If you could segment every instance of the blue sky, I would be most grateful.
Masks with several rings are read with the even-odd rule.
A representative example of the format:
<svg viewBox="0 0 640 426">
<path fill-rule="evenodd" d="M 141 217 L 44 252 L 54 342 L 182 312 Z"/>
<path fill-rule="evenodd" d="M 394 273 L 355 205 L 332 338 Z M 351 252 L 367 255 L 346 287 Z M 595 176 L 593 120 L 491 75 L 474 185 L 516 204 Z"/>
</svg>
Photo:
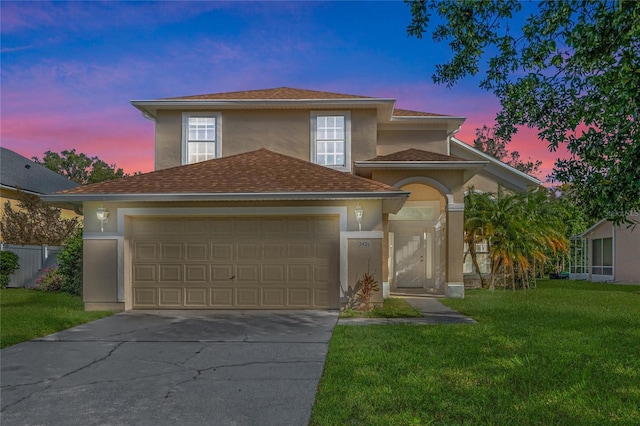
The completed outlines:
<svg viewBox="0 0 640 426">
<path fill-rule="evenodd" d="M 428 36 L 421 40 L 406 36 L 406 27 L 411 18 L 408 6 L 398 0 L 362 2 L 277 1 L 261 2 L 22 2 L 1 1 L 2 146 L 29 157 L 40 156 L 47 150 L 58 151 L 73 148 L 125 168 L 127 172 L 152 170 L 153 164 L 153 124 L 145 119 L 129 104 L 131 100 L 268 88 L 284 86 L 362 95 L 396 98 L 398 107 L 468 117 L 458 136 L 471 144 L 477 127 L 492 123 L 500 104 L 493 96 L 477 88 L 477 79 L 469 78 L 451 89 L 433 84 L 430 77 L 436 64 L 449 56 L 447 45 L 434 44 Z M 525 131 L 515 137 L 510 148 L 518 150 L 525 156 L 544 160 L 542 177 L 549 172 L 557 155 L 547 152 L 545 142 L 537 140 L 533 131 Z"/>
</svg>

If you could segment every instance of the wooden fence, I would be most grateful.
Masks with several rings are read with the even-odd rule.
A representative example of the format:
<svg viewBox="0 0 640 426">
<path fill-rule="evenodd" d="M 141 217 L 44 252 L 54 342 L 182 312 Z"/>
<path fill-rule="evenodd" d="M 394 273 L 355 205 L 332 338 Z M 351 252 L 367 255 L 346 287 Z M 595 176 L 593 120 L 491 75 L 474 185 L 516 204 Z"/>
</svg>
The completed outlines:
<svg viewBox="0 0 640 426">
<path fill-rule="evenodd" d="M 4 244 L 0 244 L 0 251 L 9 251 L 18 255 L 20 268 L 12 274 L 8 287 L 23 287 L 30 288 L 34 287 L 36 279 L 38 278 L 42 270 L 50 267 L 56 265 L 56 259 L 57 253 L 63 248 L 58 246 L 31 246 Z"/>
</svg>

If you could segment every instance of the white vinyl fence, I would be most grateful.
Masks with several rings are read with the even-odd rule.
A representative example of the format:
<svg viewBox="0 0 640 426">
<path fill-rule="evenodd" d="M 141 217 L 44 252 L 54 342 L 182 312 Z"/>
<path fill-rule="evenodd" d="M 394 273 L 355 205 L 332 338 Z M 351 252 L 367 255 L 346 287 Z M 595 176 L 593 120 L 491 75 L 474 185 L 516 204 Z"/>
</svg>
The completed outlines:
<svg viewBox="0 0 640 426">
<path fill-rule="evenodd" d="M 4 244 L 0 244 L 0 251 L 9 251 L 18 255 L 20 268 L 11 275 L 8 287 L 22 287 L 31 288 L 35 286 L 35 281 L 38 277 L 43 269 L 56 265 L 56 259 L 57 253 L 63 248 L 58 246 L 31 246 Z"/>
</svg>

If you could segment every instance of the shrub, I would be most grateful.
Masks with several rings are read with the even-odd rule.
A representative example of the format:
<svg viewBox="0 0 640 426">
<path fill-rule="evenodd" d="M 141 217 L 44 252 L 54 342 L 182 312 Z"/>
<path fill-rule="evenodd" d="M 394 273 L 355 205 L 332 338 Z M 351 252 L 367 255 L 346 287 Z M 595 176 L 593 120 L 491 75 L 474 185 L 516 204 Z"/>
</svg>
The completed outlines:
<svg viewBox="0 0 640 426">
<path fill-rule="evenodd" d="M 0 288 L 5 288 L 9 283 L 10 279 L 10 275 L 20 268 L 18 255 L 12 252 L 6 251 L 0 251 Z"/>
<path fill-rule="evenodd" d="M 63 281 L 62 276 L 58 273 L 58 269 L 56 266 L 45 269 L 40 277 L 36 279 L 36 283 L 35 288 L 39 290 L 52 292 L 56 292 L 62 290 Z"/>
<path fill-rule="evenodd" d="M 64 248 L 59 253 L 57 257 L 58 267 L 58 272 L 62 279 L 61 291 L 77 295 L 82 295 L 83 250 L 82 228 L 79 228 L 73 236 L 66 240 Z"/>
</svg>

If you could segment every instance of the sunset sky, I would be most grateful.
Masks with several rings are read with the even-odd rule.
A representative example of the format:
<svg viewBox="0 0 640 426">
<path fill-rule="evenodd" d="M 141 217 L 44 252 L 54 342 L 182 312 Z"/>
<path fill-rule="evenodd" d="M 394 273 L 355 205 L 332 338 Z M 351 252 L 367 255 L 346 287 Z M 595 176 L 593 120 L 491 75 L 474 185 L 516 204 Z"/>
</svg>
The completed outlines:
<svg viewBox="0 0 640 426">
<path fill-rule="evenodd" d="M 1 145 L 29 158 L 42 155 L 46 150 L 59 151 L 72 148 L 124 168 L 126 172 L 151 171 L 153 166 L 153 123 L 144 119 L 128 101 L 198 94 L 270 88 L 283 86 L 397 99 L 396 107 L 468 117 L 457 137 L 472 144 L 476 128 L 492 124 L 499 105 L 495 97 L 477 87 L 478 79 L 469 78 L 451 89 L 433 84 L 430 77 L 436 65 L 449 55 L 447 46 L 433 43 L 428 36 L 421 40 L 407 37 L 406 27 L 410 20 L 409 8 L 401 1 L 369 2 L 277 2 L 14 2 L 2 0 L 1 6 Z M 544 163 L 539 178 L 544 181 L 559 153 L 549 153 L 546 143 L 537 139 L 535 131 L 525 130 L 516 135 L 508 149 L 520 151 L 523 158 L 541 159 Z"/>
</svg>

